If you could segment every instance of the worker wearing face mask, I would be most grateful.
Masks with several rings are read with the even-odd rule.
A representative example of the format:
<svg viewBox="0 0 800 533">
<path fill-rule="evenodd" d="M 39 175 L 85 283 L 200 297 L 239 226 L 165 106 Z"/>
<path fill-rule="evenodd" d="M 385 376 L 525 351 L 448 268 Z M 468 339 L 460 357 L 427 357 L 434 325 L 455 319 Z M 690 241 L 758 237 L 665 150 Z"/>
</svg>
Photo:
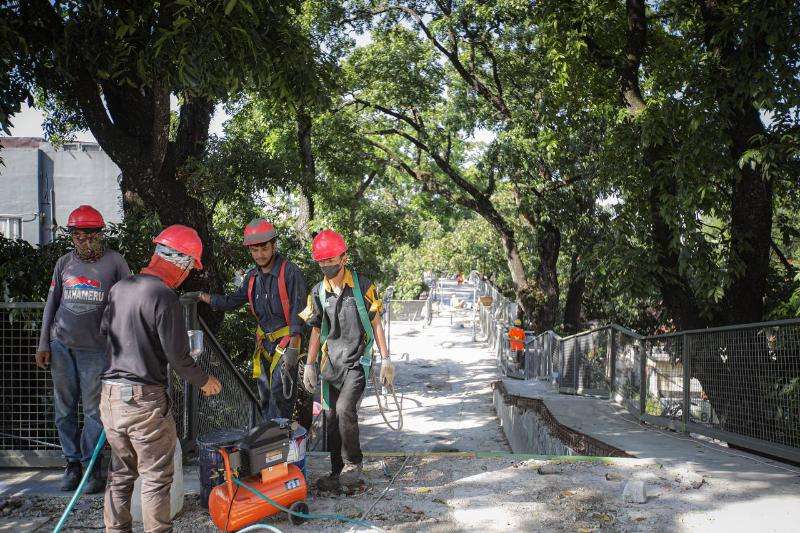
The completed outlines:
<svg viewBox="0 0 800 533">
<path fill-rule="evenodd" d="M 318 264 L 325 278 L 311 290 L 308 323 L 312 328 L 307 363 L 304 370 L 304 385 L 309 392 L 316 390 L 318 373 L 316 364 L 319 359 L 323 406 L 326 411 L 328 448 L 331 459 L 331 473 L 318 481 L 317 486 L 322 490 L 338 491 L 342 484 L 350 486 L 363 484 L 362 467 L 363 456 L 360 445 L 357 407 L 372 370 L 372 346 L 376 341 L 382 356 L 380 380 L 390 386 L 394 378 L 394 367 L 391 361 L 381 320 L 382 302 L 373 283 L 346 266 L 348 261 L 347 247 L 342 236 L 332 230 L 324 230 L 315 237 L 312 244 L 312 257 Z"/>
<path fill-rule="evenodd" d="M 130 275 L 130 270 L 124 258 L 118 252 L 106 248 L 103 238 L 104 219 L 98 211 L 89 205 L 81 205 L 69 214 L 67 225 L 74 249 L 58 259 L 55 266 L 43 316 L 39 345 L 35 360 L 40 369 L 50 367 L 54 391 L 55 424 L 67 464 L 60 488 L 65 491 L 75 490 L 81 480 L 83 467 L 88 464 L 102 428 L 99 407 L 101 388 L 101 375 L 107 365 L 106 338 L 101 332 L 100 324 L 109 291 L 114 284 Z M 97 461 L 86 489 L 90 493 L 100 492 L 105 486 L 102 465 Z M 83 426 L 80 430 L 78 414 L 79 401 L 83 408 Z"/>
</svg>

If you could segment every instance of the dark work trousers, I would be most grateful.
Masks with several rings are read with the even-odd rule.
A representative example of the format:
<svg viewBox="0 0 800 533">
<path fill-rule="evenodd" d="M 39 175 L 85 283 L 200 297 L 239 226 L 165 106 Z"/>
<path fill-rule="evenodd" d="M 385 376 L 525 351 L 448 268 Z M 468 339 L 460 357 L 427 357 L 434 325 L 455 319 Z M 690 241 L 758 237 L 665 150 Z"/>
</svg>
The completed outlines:
<svg viewBox="0 0 800 533">
<path fill-rule="evenodd" d="M 271 420 L 275 418 L 282 418 L 291 419 L 293 409 L 292 392 L 289 398 L 285 398 L 282 380 L 283 374 L 283 361 L 279 362 L 273 372 L 271 386 L 267 378 L 269 371 L 270 362 L 262 357 L 262 373 L 257 382 L 261 403 L 262 414 L 265 420 Z M 292 377 L 296 378 L 296 371 Z"/>
<path fill-rule="evenodd" d="M 337 475 L 344 469 L 345 460 L 350 464 L 360 464 L 363 459 L 360 443 L 357 408 L 361 397 L 366 387 L 366 382 L 363 370 L 360 366 L 354 369 L 349 369 L 346 374 L 342 386 L 338 390 L 332 383 L 329 388 L 329 404 L 332 408 L 326 412 L 328 448 L 331 458 L 332 474 Z"/>
</svg>

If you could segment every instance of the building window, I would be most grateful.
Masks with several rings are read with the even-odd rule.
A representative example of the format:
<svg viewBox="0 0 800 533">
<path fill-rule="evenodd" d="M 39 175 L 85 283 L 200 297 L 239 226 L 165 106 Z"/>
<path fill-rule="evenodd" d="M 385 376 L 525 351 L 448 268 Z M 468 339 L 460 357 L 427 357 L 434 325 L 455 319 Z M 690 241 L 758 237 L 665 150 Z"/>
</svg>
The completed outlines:
<svg viewBox="0 0 800 533">
<path fill-rule="evenodd" d="M 22 239 L 22 218 L 16 217 L 0 216 L 0 235 L 8 239 Z"/>
</svg>

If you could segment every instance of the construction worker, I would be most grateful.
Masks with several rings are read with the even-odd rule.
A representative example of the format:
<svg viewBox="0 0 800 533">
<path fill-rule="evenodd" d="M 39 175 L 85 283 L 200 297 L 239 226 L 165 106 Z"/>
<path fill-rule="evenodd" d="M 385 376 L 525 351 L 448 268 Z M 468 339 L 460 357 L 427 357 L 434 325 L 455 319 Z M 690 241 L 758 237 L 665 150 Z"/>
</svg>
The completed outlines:
<svg viewBox="0 0 800 533">
<path fill-rule="evenodd" d="M 120 281 L 110 292 L 102 324 L 109 338 L 109 367 L 103 374 L 101 415 L 112 457 L 104 505 L 104 520 L 107 532 L 130 532 L 132 527 L 130 507 L 135 480 L 141 475 L 142 518 L 145 532 L 171 532 L 170 492 L 174 470 L 174 454 L 177 438 L 176 428 L 167 394 L 168 366 L 206 395 L 213 395 L 221 392 L 221 384 L 215 377 L 207 375 L 189 355 L 189 345 L 184 314 L 175 290 L 186 278 L 193 269 L 201 269 L 202 242 L 194 229 L 181 225 L 172 225 L 162 231 L 153 241 L 157 245 L 148 266 L 139 274 Z"/>
<path fill-rule="evenodd" d="M 258 218 L 251 221 L 244 229 L 244 245 L 248 247 L 256 266 L 247 273 L 240 288 L 231 295 L 212 295 L 201 292 L 200 299 L 214 308 L 228 311 L 236 309 L 248 302 L 251 313 L 257 318 L 256 341 L 253 356 L 253 377 L 258 380 L 262 412 L 266 420 L 277 418 L 291 419 L 293 407 L 292 402 L 304 321 L 298 315 L 307 305 L 307 286 L 301 270 L 277 251 L 277 232 L 273 225 L 265 219 Z"/>
<path fill-rule="evenodd" d="M 102 231 L 105 225 L 102 215 L 90 205 L 81 205 L 69 214 L 67 225 L 75 249 L 56 260 L 42 322 L 39 344 L 35 360 L 40 369 L 50 366 L 53 384 L 55 422 L 67 464 L 60 488 L 65 491 L 75 490 L 82 476 L 82 464 L 87 466 L 102 428 L 99 410 L 101 375 L 107 364 L 105 336 L 100 333 L 100 324 L 110 288 L 118 281 L 130 275 L 129 267 L 121 255 L 115 251 L 106 249 L 103 242 Z M 86 487 L 89 493 L 100 492 L 105 485 L 102 468 L 98 462 Z M 83 406 L 83 427 L 81 431 L 78 416 L 79 400 Z"/>
<path fill-rule="evenodd" d="M 363 483 L 362 470 L 363 457 L 360 445 L 357 407 L 370 375 L 372 364 L 372 340 L 376 340 L 383 358 L 380 380 L 390 386 L 394 378 L 394 367 L 389 358 L 389 353 L 381 320 L 382 304 L 375 287 L 368 279 L 347 268 L 347 247 L 342 236 L 331 230 L 323 230 L 312 241 L 312 257 L 319 265 L 324 275 L 323 281 L 315 285 L 309 298 L 308 323 L 312 328 L 307 363 L 304 369 L 304 385 L 309 392 L 316 390 L 318 374 L 316 364 L 321 351 L 320 372 L 322 383 L 321 396 L 327 419 L 326 432 L 332 467 L 331 474 L 318 480 L 317 485 L 320 490 L 339 491 L 342 484 L 352 486 Z"/>
</svg>

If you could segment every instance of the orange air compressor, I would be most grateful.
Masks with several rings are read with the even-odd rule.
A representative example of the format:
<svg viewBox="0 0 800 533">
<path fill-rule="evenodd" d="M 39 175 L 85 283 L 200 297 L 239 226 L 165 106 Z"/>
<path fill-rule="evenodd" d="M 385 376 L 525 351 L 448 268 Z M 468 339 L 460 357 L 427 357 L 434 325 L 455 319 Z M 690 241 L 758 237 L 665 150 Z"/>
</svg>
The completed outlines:
<svg viewBox="0 0 800 533">
<path fill-rule="evenodd" d="M 296 465 L 288 463 L 291 428 L 287 425 L 270 420 L 255 427 L 243 438 L 232 446 L 227 446 L 218 450 L 223 460 L 225 482 L 213 488 L 208 501 L 209 512 L 213 522 L 222 531 L 233 532 L 273 515 L 282 511 L 247 488 L 251 488 L 293 512 L 308 513 L 308 507 L 304 500 L 307 495 L 307 484 L 303 473 Z M 289 514 L 290 521 L 294 524 L 300 524 L 304 518 Z M 235 479 L 247 487 L 238 486 Z"/>
</svg>

